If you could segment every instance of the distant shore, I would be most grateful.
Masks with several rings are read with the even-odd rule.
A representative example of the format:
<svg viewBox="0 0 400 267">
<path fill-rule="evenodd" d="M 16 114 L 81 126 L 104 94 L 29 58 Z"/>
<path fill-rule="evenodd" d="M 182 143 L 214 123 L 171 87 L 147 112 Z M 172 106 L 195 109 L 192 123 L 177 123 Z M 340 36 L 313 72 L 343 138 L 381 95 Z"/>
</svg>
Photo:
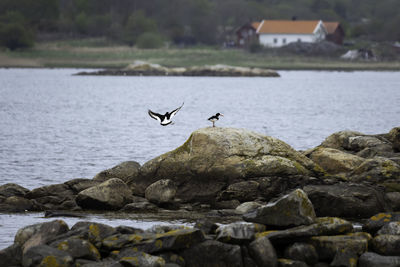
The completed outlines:
<svg viewBox="0 0 400 267">
<path fill-rule="evenodd" d="M 361 70 L 376 71 L 400 71 L 400 61 L 366 61 L 362 60 L 350 61 L 341 59 L 336 55 L 331 57 L 309 56 L 293 54 L 280 54 L 265 52 L 251 53 L 247 50 L 230 48 L 226 49 L 214 47 L 168 48 L 156 49 L 139 49 L 126 46 L 93 44 L 88 41 L 61 41 L 38 43 L 33 49 L 13 51 L 0 50 L 0 68 L 75 68 L 114 69 L 123 68 L 137 60 L 141 60 L 162 65 L 168 67 L 187 67 L 222 64 L 231 66 L 281 70 L 316 70 L 349 71 Z"/>
</svg>

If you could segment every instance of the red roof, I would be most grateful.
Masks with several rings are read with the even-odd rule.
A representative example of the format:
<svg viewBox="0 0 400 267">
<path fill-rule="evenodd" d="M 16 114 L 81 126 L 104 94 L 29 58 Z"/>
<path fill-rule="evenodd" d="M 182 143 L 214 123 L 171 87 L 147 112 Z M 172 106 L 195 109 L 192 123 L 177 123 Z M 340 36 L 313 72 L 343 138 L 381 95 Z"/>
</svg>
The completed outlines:
<svg viewBox="0 0 400 267">
<path fill-rule="evenodd" d="M 340 23 L 338 22 L 324 22 L 324 25 L 326 29 L 328 34 L 330 34 L 334 33 L 337 28 L 339 27 Z"/>
<path fill-rule="evenodd" d="M 313 21 L 289 20 L 263 20 L 260 26 L 257 31 L 257 33 L 262 34 L 274 34 L 278 33 L 295 34 L 313 34 L 320 21 L 318 20 Z"/>
</svg>

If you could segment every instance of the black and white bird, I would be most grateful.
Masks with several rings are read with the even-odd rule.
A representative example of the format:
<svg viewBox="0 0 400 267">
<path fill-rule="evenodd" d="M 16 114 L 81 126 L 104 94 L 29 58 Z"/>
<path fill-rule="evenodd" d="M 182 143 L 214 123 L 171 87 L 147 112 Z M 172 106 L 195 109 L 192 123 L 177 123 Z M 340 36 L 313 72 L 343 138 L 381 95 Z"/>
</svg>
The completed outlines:
<svg viewBox="0 0 400 267">
<path fill-rule="evenodd" d="M 156 120 L 159 121 L 162 126 L 166 126 L 170 124 L 174 124 L 171 120 L 182 107 L 183 107 L 184 103 L 180 106 L 180 107 L 170 112 L 167 112 L 163 115 L 154 112 L 149 109 L 148 112 L 149 116 Z"/>
<path fill-rule="evenodd" d="M 220 113 L 216 113 L 216 115 L 212 116 L 209 118 L 207 119 L 213 123 L 213 127 L 215 127 L 215 123 L 218 119 L 219 121 L 219 116 L 224 116 L 224 115 Z"/>
</svg>

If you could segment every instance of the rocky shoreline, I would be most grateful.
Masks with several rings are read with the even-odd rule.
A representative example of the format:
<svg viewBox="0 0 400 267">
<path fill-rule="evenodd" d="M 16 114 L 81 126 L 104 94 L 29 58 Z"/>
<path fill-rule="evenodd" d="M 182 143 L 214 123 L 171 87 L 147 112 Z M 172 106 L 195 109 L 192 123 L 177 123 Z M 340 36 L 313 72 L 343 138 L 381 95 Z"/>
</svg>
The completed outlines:
<svg viewBox="0 0 400 267">
<path fill-rule="evenodd" d="M 124 226 L 114 227 L 82 220 L 70 228 L 61 219 L 22 228 L 17 232 L 13 245 L 0 251 L 0 266 L 265 266 L 400 266 L 400 126 L 385 134 L 368 135 L 351 131 L 337 132 L 328 137 L 318 147 L 305 151 L 296 151 L 281 140 L 242 129 L 226 128 L 205 128 L 195 131 L 183 145 L 174 150 L 159 156 L 140 166 L 137 162 L 128 161 L 101 172 L 91 179 L 73 179 L 61 184 L 55 184 L 29 190 L 16 184 L 0 185 L 0 212 L 43 211 L 47 217 L 72 216 L 93 211 L 113 211 L 124 214 L 152 214 L 169 218 L 187 218 L 195 223 L 195 227 L 173 226 L 159 226 L 145 231 Z"/>
<path fill-rule="evenodd" d="M 168 67 L 137 60 L 123 69 L 109 69 L 90 72 L 80 72 L 75 75 L 95 75 L 118 76 L 209 76 L 232 77 L 278 77 L 280 76 L 276 71 L 267 69 L 231 66 L 218 64 L 218 65 L 193 66 L 191 67 Z"/>
</svg>

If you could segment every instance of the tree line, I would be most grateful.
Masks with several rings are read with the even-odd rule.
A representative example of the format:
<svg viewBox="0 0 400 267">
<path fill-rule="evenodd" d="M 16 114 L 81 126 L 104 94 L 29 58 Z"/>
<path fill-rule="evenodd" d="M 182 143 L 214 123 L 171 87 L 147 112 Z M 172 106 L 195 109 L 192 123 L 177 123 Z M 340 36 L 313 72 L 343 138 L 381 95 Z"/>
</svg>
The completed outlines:
<svg viewBox="0 0 400 267">
<path fill-rule="evenodd" d="M 247 22 L 258 21 L 264 19 L 290 19 L 294 17 L 301 20 L 318 19 L 341 22 L 345 29 L 347 37 L 381 41 L 400 41 L 400 0 L 237 0 L 79 0 L 0 0 L 0 45 L 13 49 L 32 46 L 36 36 L 45 33 L 49 33 L 60 36 L 81 37 L 91 37 L 102 36 L 121 43 L 143 47 L 159 47 L 166 41 L 178 45 L 191 45 L 196 44 L 217 45 L 233 39 L 235 29 Z"/>
</svg>

